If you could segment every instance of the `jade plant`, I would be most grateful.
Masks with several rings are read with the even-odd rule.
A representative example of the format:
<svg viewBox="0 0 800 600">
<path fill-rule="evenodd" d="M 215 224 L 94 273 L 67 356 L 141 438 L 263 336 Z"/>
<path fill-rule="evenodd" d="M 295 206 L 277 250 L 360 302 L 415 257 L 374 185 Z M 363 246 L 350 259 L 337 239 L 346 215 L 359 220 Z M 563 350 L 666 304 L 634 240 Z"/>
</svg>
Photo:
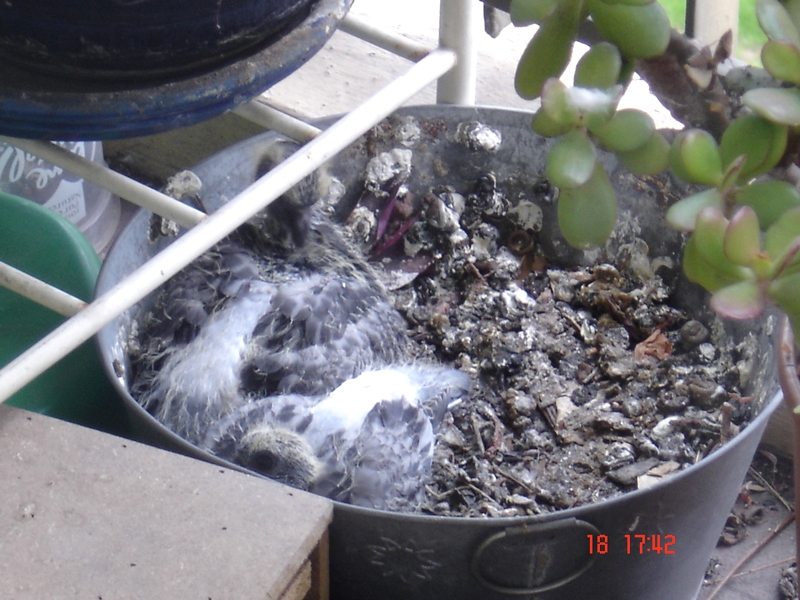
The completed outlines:
<svg viewBox="0 0 800 600">
<path fill-rule="evenodd" d="M 794 180 L 800 149 L 800 0 L 756 0 L 757 18 L 768 39 L 760 54 L 765 69 L 730 67 L 731 37 L 727 33 L 714 48 L 703 48 L 671 28 L 666 12 L 657 0 L 511 0 L 510 13 L 514 25 L 540 24 L 520 59 L 515 78 L 516 91 L 524 98 L 542 100 L 531 125 L 538 134 L 557 138 L 548 156 L 546 175 L 559 188 L 558 221 L 564 237 L 577 248 L 601 245 L 611 233 L 616 220 L 617 199 L 598 157 L 598 147 L 613 152 L 631 172 L 642 175 L 659 173 L 669 168 L 683 180 L 706 188 L 678 202 L 667 213 L 668 224 L 690 234 L 682 262 L 688 278 L 712 292 L 711 307 L 724 318 L 747 319 L 758 316 L 771 301 L 786 313 L 800 342 L 800 193 Z M 619 99 L 636 71 L 686 128 L 669 143 L 644 111 L 618 108 Z M 591 44 L 577 64 L 572 86 L 560 80 L 571 57 L 574 42 L 580 39 Z"/>
<path fill-rule="evenodd" d="M 800 84 L 800 0 L 757 0 L 755 7 L 759 23 L 767 38 L 760 55 L 764 69 L 731 65 L 731 34 L 725 34 L 713 48 L 701 46 L 671 28 L 666 13 L 657 0 L 511 0 L 510 13 L 514 25 L 540 24 L 516 67 L 515 86 L 521 97 L 542 100 L 531 126 L 540 135 L 557 138 L 549 152 L 546 174 L 559 189 L 558 222 L 567 241 L 578 248 L 600 245 L 609 237 L 616 220 L 617 201 L 607 175 L 598 159 L 598 147 L 615 153 L 623 165 L 636 175 L 656 174 L 668 169 L 681 179 L 700 186 L 699 191 L 673 204 L 666 214 L 669 225 L 689 235 L 683 254 L 683 267 L 687 277 L 711 292 L 711 307 L 722 317 L 744 320 L 759 316 L 770 302 L 784 311 L 792 327 L 796 345 L 800 345 Z M 669 143 L 644 111 L 617 108 L 622 93 L 636 72 L 685 128 Z M 800 404 L 787 392 L 785 396 L 794 411 L 795 445 L 795 494 L 800 498 Z M 577 65 L 572 86 L 560 81 L 578 39 L 591 45 Z M 798 558 L 800 554 L 800 520 L 796 520 Z"/>
</svg>

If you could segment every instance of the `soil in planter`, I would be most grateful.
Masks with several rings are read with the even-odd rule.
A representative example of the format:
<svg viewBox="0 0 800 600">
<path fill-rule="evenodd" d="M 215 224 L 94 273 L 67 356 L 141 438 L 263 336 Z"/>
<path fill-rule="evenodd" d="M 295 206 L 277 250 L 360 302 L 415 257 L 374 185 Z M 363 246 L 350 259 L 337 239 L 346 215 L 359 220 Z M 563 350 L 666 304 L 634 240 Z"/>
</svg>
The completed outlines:
<svg viewBox="0 0 800 600">
<path fill-rule="evenodd" d="M 471 397 L 450 411 L 439 434 L 426 501 L 415 510 L 429 514 L 457 516 L 523 516 L 570 508 L 619 495 L 680 471 L 718 449 L 753 417 L 750 399 L 740 393 L 753 372 L 756 342 L 754 334 L 735 344 L 724 332 L 720 322 L 701 323 L 669 303 L 679 266 L 677 257 L 653 256 L 625 219 L 591 268 L 561 268 L 549 263 L 536 242 L 542 226 L 542 206 L 554 204 L 558 192 L 544 179 L 497 185 L 493 173 L 485 172 L 467 186 L 407 190 L 404 184 L 411 170 L 410 149 L 381 153 L 366 166 L 364 191 L 344 222 L 344 233 L 369 256 L 382 276 L 396 309 L 405 317 L 418 357 L 456 366 L 473 378 Z M 493 141 L 478 127 L 469 138 L 484 148 Z M 338 216 L 345 201 L 330 198 L 331 213 Z M 670 201 L 665 180 L 650 181 Z"/>
<path fill-rule="evenodd" d="M 669 304 L 677 263 L 676 258 L 648 256 L 648 246 L 641 238 L 598 253 L 596 267 L 563 270 L 547 263 L 535 243 L 541 215 L 534 202 L 504 197 L 490 172 L 476 180 L 471 193 L 461 194 L 448 187 L 413 193 L 402 188 L 404 161 L 388 152 L 373 159 L 367 169 L 365 193 L 345 224 L 348 235 L 382 266 L 396 307 L 405 317 L 420 355 L 454 365 L 473 376 L 473 396 L 451 411 L 440 433 L 423 513 L 452 516 L 522 516 L 564 509 L 612 497 L 659 480 L 695 463 L 728 441 L 753 416 L 749 398 L 738 393 L 750 374 L 754 339 L 734 344 L 716 321 L 707 326 Z M 535 188 L 536 202 L 553 202 L 556 192 L 543 179 Z M 385 207 L 393 202 L 394 211 L 379 240 L 375 241 Z"/>
</svg>

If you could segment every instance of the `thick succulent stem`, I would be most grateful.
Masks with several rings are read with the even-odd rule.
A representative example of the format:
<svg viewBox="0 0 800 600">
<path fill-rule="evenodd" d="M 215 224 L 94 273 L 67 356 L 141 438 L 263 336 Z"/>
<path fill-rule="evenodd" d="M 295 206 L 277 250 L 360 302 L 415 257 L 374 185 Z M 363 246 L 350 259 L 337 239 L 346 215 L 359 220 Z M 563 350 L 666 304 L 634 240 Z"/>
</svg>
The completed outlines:
<svg viewBox="0 0 800 600">
<path fill-rule="evenodd" d="M 795 347 L 793 331 L 788 319 L 784 319 L 781 329 L 778 346 L 779 377 L 784 396 L 784 400 L 792 411 L 794 435 L 794 475 L 795 499 L 800 498 L 800 414 L 794 411 L 800 407 L 800 382 L 797 371 Z M 800 520 L 796 520 L 796 558 L 800 556 Z"/>
<path fill-rule="evenodd" d="M 673 29 L 668 47 L 663 55 L 652 58 L 639 60 L 635 71 L 648 83 L 652 92 L 671 113 L 675 119 L 688 126 L 707 130 L 718 140 L 731 120 L 731 101 L 717 74 L 713 72 L 707 86 L 702 88 L 686 68 L 691 58 L 699 54 L 699 48 L 686 36 Z"/>
</svg>

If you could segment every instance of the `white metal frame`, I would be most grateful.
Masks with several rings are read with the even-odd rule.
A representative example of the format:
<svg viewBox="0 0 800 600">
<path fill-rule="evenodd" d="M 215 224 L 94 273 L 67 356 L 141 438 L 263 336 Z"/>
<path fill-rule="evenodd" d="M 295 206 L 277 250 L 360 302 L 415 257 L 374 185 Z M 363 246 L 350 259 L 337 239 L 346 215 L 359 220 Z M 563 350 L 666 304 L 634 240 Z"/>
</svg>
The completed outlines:
<svg viewBox="0 0 800 600">
<path fill-rule="evenodd" d="M 739 0 L 687 0 L 687 32 L 704 45 L 715 44 L 726 31 L 732 30 L 734 47 L 738 38 Z"/>
<path fill-rule="evenodd" d="M 342 30 L 415 62 L 404 75 L 397 78 L 328 128 L 322 131 L 255 100 L 234 110 L 237 114 L 306 143 L 303 147 L 213 214 L 206 215 L 138 182 L 47 142 L 0 137 L 4 141 L 23 149 L 105 188 L 119 196 L 192 229 L 107 292 L 88 304 L 0 263 L 0 283 L 71 318 L 0 370 L 0 403 L 7 399 L 93 335 L 243 223 L 390 114 L 421 89 L 438 80 L 437 94 L 440 102 L 466 104 L 474 103 L 476 57 L 474 40 L 482 4 L 477 0 L 441 0 L 441 35 L 439 48 L 431 49 L 393 33 L 382 31 L 353 17 L 345 17 Z"/>
</svg>

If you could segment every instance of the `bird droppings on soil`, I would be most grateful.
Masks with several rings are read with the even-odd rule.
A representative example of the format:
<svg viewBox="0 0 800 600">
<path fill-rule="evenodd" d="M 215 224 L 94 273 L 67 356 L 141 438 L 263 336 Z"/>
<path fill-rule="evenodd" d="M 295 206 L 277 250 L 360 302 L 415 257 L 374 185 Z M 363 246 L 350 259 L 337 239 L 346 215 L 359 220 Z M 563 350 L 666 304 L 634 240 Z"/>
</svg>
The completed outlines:
<svg viewBox="0 0 800 600">
<path fill-rule="evenodd" d="M 452 516 L 521 516 L 548 512 L 591 503 L 645 486 L 690 466 L 725 443 L 753 417 L 748 398 L 739 394 L 751 371 L 752 337 L 735 345 L 716 322 L 710 328 L 669 304 L 672 289 L 660 275 L 679 268 L 670 258 L 648 256 L 648 245 L 640 239 L 620 247 L 614 257 L 600 253 L 596 267 L 564 269 L 554 267 L 537 251 L 536 234 L 542 219 L 536 203 L 525 200 L 516 202 L 500 193 L 491 172 L 477 179 L 471 193 L 460 194 L 450 187 L 411 192 L 401 185 L 407 169 L 398 166 L 394 179 L 382 173 L 383 202 L 375 203 L 377 184 L 372 182 L 345 226 L 351 237 L 384 268 L 395 306 L 407 320 L 420 356 L 453 364 L 473 377 L 472 397 L 452 410 L 440 431 L 427 498 L 420 512 Z M 538 186 L 539 201 L 551 202 L 556 192 L 543 179 Z M 404 206 L 389 219 L 377 206 Z M 405 234 L 386 246 L 394 230 Z M 383 163 L 402 163 L 384 155 Z"/>
</svg>

